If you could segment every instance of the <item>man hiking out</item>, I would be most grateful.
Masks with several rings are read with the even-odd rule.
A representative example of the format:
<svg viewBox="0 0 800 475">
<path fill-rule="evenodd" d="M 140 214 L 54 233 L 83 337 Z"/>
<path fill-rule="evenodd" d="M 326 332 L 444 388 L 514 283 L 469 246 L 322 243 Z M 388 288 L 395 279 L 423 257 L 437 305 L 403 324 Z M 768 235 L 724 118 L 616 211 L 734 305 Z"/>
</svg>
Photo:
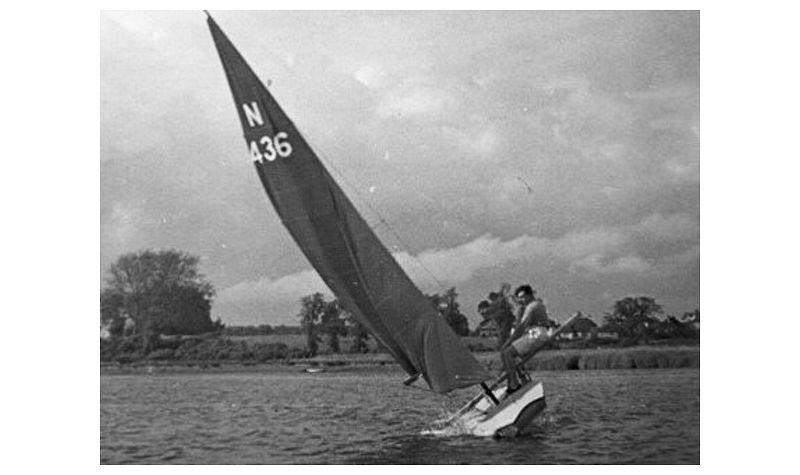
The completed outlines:
<svg viewBox="0 0 800 475">
<path fill-rule="evenodd" d="M 505 346 L 501 351 L 501 357 L 505 371 L 508 377 L 507 395 L 514 392 L 521 386 L 519 375 L 517 369 L 520 361 L 550 335 L 550 328 L 555 325 L 548 317 L 547 310 L 542 300 L 536 298 L 535 293 L 531 286 L 526 284 L 517 288 L 514 293 L 517 302 L 516 321 L 512 332 Z"/>
</svg>

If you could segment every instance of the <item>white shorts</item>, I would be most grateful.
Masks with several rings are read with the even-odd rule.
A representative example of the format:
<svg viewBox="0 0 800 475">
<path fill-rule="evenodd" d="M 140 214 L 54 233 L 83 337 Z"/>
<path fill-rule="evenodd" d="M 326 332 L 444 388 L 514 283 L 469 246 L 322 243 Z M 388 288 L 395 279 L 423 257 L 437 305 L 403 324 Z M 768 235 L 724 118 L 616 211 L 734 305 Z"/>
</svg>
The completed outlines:
<svg viewBox="0 0 800 475">
<path fill-rule="evenodd" d="M 530 327 L 523 336 L 513 341 L 511 345 L 515 350 L 519 356 L 523 356 L 535 347 L 548 339 L 551 333 L 546 327 Z"/>
</svg>

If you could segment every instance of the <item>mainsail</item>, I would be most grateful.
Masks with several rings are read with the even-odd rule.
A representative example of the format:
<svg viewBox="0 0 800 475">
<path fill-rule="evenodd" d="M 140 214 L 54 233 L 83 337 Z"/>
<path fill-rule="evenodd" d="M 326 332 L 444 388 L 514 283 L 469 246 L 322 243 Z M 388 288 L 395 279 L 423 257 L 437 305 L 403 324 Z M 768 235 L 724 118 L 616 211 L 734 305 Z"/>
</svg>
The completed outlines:
<svg viewBox="0 0 800 475">
<path fill-rule="evenodd" d="M 483 382 L 491 377 L 463 345 L 447 324 L 393 258 L 328 172 L 294 125 L 210 15 L 208 24 L 225 72 L 244 131 L 245 139 L 260 179 L 280 218 L 304 254 L 347 311 L 353 314 L 387 349 L 409 375 L 421 375 L 435 392 L 442 393 Z"/>
</svg>

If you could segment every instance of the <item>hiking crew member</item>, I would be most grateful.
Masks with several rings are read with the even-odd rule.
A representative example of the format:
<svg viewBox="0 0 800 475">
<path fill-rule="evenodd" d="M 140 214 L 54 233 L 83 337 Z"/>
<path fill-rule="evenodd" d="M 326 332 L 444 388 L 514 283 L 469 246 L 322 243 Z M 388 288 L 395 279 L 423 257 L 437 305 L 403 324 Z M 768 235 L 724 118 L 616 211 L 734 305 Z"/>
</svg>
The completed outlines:
<svg viewBox="0 0 800 475">
<path fill-rule="evenodd" d="M 514 294 L 517 302 L 516 319 L 513 331 L 501 353 L 501 357 L 505 371 L 508 377 L 507 395 L 515 391 L 521 386 L 517 370 L 520 360 L 543 340 L 549 337 L 549 328 L 553 326 L 553 322 L 549 319 L 546 308 L 542 300 L 536 298 L 535 292 L 530 285 L 522 285 L 515 290 Z"/>
</svg>

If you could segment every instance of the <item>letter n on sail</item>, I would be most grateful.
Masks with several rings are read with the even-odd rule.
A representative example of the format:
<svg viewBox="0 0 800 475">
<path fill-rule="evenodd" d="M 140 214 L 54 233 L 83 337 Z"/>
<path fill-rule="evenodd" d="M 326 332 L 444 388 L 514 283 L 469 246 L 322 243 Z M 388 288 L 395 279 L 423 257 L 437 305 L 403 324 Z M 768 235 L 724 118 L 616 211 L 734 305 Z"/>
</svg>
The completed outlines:
<svg viewBox="0 0 800 475">
<path fill-rule="evenodd" d="M 242 108 L 248 124 L 251 129 L 257 126 L 263 126 L 264 122 L 257 102 L 254 101 L 249 104 L 242 104 Z"/>
</svg>

